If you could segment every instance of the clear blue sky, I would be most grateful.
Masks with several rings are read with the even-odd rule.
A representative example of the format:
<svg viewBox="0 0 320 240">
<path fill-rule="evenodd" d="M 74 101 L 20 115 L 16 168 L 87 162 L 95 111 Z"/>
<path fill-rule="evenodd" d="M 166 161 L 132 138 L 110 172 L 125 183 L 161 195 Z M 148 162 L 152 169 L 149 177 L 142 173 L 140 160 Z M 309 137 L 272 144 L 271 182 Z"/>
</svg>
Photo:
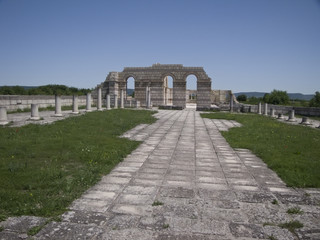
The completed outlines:
<svg viewBox="0 0 320 240">
<path fill-rule="evenodd" d="M 91 88 L 104 81 L 107 74 L 111 71 L 122 71 L 124 67 L 149 66 L 155 63 L 170 64 L 182 64 L 186 66 L 202 66 L 212 80 L 212 89 L 230 89 L 235 92 L 246 91 L 260 91 L 269 92 L 275 89 L 312 94 L 316 91 L 320 91 L 320 0 L 160 0 L 48 0 L 0 0 L 0 85 L 20 85 L 33 86 L 49 84 L 61 84 L 83 88 Z"/>
</svg>

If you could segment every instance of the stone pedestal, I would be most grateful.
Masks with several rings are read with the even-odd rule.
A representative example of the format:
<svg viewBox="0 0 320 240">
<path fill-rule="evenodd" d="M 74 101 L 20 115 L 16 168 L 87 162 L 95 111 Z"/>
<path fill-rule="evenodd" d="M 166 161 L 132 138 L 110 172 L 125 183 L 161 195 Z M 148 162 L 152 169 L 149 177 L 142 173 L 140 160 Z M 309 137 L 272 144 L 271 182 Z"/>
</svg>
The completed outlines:
<svg viewBox="0 0 320 240">
<path fill-rule="evenodd" d="M 98 111 L 102 111 L 102 94 L 101 87 L 98 88 L 97 104 L 97 109 Z"/>
<path fill-rule="evenodd" d="M 268 114 L 268 105 L 266 102 L 264 105 L 264 115 L 267 116 Z"/>
<path fill-rule="evenodd" d="M 91 112 L 92 111 L 91 106 L 91 93 L 87 93 L 86 98 L 86 112 Z"/>
<path fill-rule="evenodd" d="M 262 114 L 261 107 L 261 102 L 259 102 L 258 107 L 258 114 L 261 115 Z"/>
<path fill-rule="evenodd" d="M 271 113 L 270 111 L 270 115 L 272 118 L 276 118 L 275 111 L 275 109 L 273 108 L 270 109 Z"/>
<path fill-rule="evenodd" d="M 120 108 L 122 108 L 123 110 L 124 106 L 124 93 L 123 89 L 121 89 L 120 96 Z"/>
<path fill-rule="evenodd" d="M 75 114 L 79 114 L 78 105 L 78 96 L 74 95 L 73 96 L 73 108 L 72 113 Z"/>
<path fill-rule="evenodd" d="M 9 123 L 8 120 L 7 115 L 7 111 L 6 107 L 0 107 L 0 125 L 5 125 Z"/>
<path fill-rule="evenodd" d="M 135 107 L 138 108 L 140 107 L 140 101 L 136 100 Z"/>
<path fill-rule="evenodd" d="M 64 115 L 62 115 L 61 106 L 61 96 L 56 95 L 55 98 L 55 112 L 54 116 L 56 117 L 60 117 Z"/>
<path fill-rule="evenodd" d="M 308 117 L 303 117 L 301 123 L 303 125 L 311 125 L 311 124 Z"/>
<path fill-rule="evenodd" d="M 40 120 L 40 118 L 38 108 L 38 104 L 31 104 L 31 115 L 30 120 Z"/>
<path fill-rule="evenodd" d="M 107 94 L 106 99 L 106 109 L 109 110 L 111 109 L 110 104 L 110 94 Z"/>
<path fill-rule="evenodd" d="M 283 120 L 284 118 L 283 114 L 281 113 L 278 114 L 278 119 Z"/>
<path fill-rule="evenodd" d="M 290 110 L 289 115 L 288 121 L 291 122 L 296 122 L 295 115 L 295 110 Z"/>
<path fill-rule="evenodd" d="M 116 93 L 114 97 L 115 98 L 114 102 L 115 100 L 114 107 L 116 110 L 118 107 L 118 96 Z"/>
</svg>

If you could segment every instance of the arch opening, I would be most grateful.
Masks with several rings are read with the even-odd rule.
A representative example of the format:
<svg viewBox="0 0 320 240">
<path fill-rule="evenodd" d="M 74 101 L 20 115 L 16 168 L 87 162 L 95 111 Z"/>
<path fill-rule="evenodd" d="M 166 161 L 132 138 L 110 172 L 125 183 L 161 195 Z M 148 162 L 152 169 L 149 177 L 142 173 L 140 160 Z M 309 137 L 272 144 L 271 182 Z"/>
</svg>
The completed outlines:
<svg viewBox="0 0 320 240">
<path fill-rule="evenodd" d="M 172 105 L 173 101 L 173 77 L 169 75 L 167 76 L 165 76 L 163 80 L 163 104 L 166 105 Z"/>
<path fill-rule="evenodd" d="M 186 107 L 189 108 L 196 108 L 197 104 L 197 77 L 193 74 L 189 74 L 186 78 Z"/>
<path fill-rule="evenodd" d="M 126 81 L 126 100 L 131 100 L 135 98 L 135 82 L 136 82 L 134 78 L 135 77 L 128 77 Z"/>
</svg>

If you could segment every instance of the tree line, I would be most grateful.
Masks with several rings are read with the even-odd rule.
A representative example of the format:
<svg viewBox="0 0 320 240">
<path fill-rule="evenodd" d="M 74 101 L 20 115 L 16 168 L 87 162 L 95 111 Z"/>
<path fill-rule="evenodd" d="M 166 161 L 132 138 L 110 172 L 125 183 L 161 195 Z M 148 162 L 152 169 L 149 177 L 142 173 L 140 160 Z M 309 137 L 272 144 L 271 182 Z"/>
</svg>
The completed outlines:
<svg viewBox="0 0 320 240">
<path fill-rule="evenodd" d="M 0 95 L 84 95 L 93 90 L 91 89 L 90 89 L 70 87 L 63 85 L 59 85 L 49 84 L 51 85 L 47 85 L 31 88 L 27 88 L 20 86 L 6 86 L 0 87 Z"/>
<path fill-rule="evenodd" d="M 320 93 L 317 91 L 313 97 L 310 101 L 302 100 L 290 100 L 290 99 L 286 91 L 274 90 L 270 93 L 266 93 L 262 98 L 253 97 L 247 98 L 247 96 L 243 94 L 238 96 L 237 99 L 240 102 L 251 104 L 256 104 L 260 102 L 277 105 L 299 105 L 307 107 L 320 107 Z"/>
</svg>

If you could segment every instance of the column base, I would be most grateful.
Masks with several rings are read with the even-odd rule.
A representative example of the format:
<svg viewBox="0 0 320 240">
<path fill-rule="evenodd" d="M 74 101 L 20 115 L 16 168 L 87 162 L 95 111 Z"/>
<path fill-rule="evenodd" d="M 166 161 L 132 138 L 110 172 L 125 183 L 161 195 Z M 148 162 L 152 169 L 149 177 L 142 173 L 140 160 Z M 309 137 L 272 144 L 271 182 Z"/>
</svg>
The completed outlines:
<svg viewBox="0 0 320 240">
<path fill-rule="evenodd" d="M 0 121 L 0 125 L 3 126 L 8 124 L 10 122 L 6 121 Z"/>
<path fill-rule="evenodd" d="M 29 121 L 30 120 L 35 121 L 40 120 L 40 117 L 30 117 Z"/>
<path fill-rule="evenodd" d="M 57 117 L 62 117 L 64 115 L 60 114 L 55 114 L 52 116 Z"/>
</svg>

